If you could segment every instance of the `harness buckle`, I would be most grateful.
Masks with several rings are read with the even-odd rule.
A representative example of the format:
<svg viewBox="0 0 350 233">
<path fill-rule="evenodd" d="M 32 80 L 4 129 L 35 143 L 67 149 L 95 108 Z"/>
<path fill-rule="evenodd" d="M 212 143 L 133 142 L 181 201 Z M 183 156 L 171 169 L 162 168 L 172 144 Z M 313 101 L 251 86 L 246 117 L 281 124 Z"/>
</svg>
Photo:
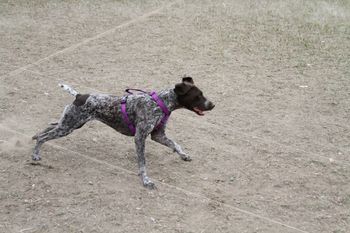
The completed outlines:
<svg viewBox="0 0 350 233">
<path fill-rule="evenodd" d="M 127 97 L 129 96 L 123 96 L 121 100 L 121 104 L 126 104 L 127 100 Z"/>
</svg>

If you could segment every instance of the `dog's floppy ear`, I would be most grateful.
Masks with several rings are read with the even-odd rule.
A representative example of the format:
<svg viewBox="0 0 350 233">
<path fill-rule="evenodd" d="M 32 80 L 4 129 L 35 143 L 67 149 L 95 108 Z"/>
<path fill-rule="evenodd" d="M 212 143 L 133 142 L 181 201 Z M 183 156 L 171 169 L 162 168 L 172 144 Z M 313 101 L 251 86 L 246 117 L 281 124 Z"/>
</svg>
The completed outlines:
<svg viewBox="0 0 350 233">
<path fill-rule="evenodd" d="M 193 77 L 183 77 L 182 80 L 183 83 L 186 82 L 193 84 L 194 84 L 194 82 L 192 78 Z"/>
<path fill-rule="evenodd" d="M 175 89 L 174 90 L 177 95 L 184 95 L 190 90 L 192 86 L 189 84 L 186 83 L 188 82 L 182 82 L 184 83 L 179 83 L 175 85 Z"/>
</svg>

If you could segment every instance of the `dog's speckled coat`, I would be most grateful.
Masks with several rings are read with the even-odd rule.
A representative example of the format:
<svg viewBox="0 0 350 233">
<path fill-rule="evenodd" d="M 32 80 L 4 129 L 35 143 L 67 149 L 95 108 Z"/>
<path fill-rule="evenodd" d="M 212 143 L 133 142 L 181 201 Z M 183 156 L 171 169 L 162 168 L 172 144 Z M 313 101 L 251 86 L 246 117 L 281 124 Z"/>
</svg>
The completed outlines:
<svg viewBox="0 0 350 233">
<path fill-rule="evenodd" d="M 128 136 L 133 136 L 123 119 L 121 109 L 121 104 L 122 98 L 117 96 L 101 94 L 81 95 L 68 85 L 62 85 L 60 86 L 74 96 L 76 96 L 76 100 L 71 104 L 66 106 L 59 122 L 50 124 L 52 125 L 32 138 L 37 140 L 32 157 L 33 160 L 40 160 L 39 152 L 41 147 L 46 141 L 62 137 L 71 133 L 76 129 L 80 128 L 87 122 L 91 120 L 98 120 L 106 124 L 121 133 Z M 191 159 L 187 154 L 183 152 L 182 147 L 166 136 L 165 131 L 166 124 L 156 128 L 163 116 L 163 111 L 152 98 L 147 94 L 136 94 L 134 95 L 129 95 L 127 99 L 127 111 L 130 120 L 136 127 L 135 141 L 140 175 L 142 179 L 143 185 L 149 188 L 154 188 L 154 183 L 148 177 L 146 172 L 144 150 L 145 152 L 145 141 L 148 135 L 151 134 L 151 139 L 172 149 L 179 154 L 182 159 L 189 162 Z M 159 98 L 161 98 L 170 112 L 183 106 L 178 102 L 178 96 L 175 89 L 167 89 L 158 93 Z M 203 97 L 202 110 L 210 110 L 215 106 L 210 102 Z M 181 85 L 194 85 L 189 82 Z"/>
</svg>

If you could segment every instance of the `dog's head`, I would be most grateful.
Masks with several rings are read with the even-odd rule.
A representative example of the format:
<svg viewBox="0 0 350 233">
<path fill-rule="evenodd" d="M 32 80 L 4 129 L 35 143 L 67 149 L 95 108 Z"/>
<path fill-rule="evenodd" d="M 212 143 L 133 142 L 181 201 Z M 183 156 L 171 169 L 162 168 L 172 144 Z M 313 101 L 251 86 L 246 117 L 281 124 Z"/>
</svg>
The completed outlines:
<svg viewBox="0 0 350 233">
<path fill-rule="evenodd" d="M 180 105 L 185 108 L 192 111 L 201 116 L 205 114 L 202 112 L 212 110 L 215 106 L 214 104 L 205 97 L 204 97 L 202 92 L 199 88 L 195 86 L 192 78 L 190 77 L 184 77 L 181 83 L 176 84 L 174 90 L 177 95 L 177 99 Z"/>
</svg>

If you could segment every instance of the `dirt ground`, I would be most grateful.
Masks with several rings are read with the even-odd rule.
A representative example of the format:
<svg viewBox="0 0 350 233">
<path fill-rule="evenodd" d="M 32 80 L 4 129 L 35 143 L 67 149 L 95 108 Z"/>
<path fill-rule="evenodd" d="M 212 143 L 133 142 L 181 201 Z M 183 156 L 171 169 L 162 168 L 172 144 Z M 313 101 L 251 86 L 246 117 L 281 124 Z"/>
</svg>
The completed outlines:
<svg viewBox="0 0 350 233">
<path fill-rule="evenodd" d="M 241 1 L 236 0 L 112 1 L 7 1 L 1 0 L 0 8 L 0 232 L 166 232 L 201 233 L 228 232 L 243 233 L 320 232 L 343 233 L 350 232 L 350 1 L 283 0 Z M 149 140 L 145 146 L 149 176 L 156 182 L 157 190 L 150 191 L 142 187 L 138 177 L 133 139 L 119 134 L 99 122 L 92 122 L 67 137 L 44 144 L 42 151 L 42 161 L 35 165 L 31 164 L 31 154 L 34 143 L 30 137 L 59 117 L 65 105 L 74 99 L 58 87 L 59 82 L 70 84 L 82 93 L 99 92 L 122 95 L 125 88 L 130 87 L 155 90 L 171 87 L 185 74 L 191 75 L 195 82 L 216 105 L 215 109 L 201 118 L 189 111 L 179 110 L 172 114 L 168 127 L 168 135 L 180 144 L 193 159 L 191 163 L 183 162 L 170 150 Z"/>
</svg>

